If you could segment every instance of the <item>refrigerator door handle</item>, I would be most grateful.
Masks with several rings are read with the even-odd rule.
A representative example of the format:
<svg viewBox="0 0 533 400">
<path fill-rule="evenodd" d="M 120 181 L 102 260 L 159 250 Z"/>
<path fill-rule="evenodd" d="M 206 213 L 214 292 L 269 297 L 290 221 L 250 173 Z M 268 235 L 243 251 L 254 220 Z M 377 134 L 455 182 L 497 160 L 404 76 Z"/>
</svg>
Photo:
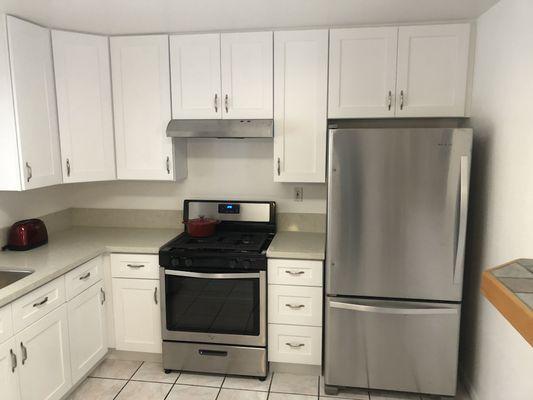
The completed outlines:
<svg viewBox="0 0 533 400">
<path fill-rule="evenodd" d="M 453 284 L 461 284 L 463 277 L 466 236 L 469 189 L 469 156 L 462 156 L 460 164 L 460 192 L 458 237 L 453 274 Z"/>
<path fill-rule="evenodd" d="M 407 308 L 403 307 L 398 308 L 392 307 L 384 307 L 360 304 L 346 303 L 342 302 L 330 301 L 329 305 L 333 308 L 370 313 L 387 314 L 410 315 L 430 315 L 453 314 L 458 314 L 458 309 L 454 308 L 426 307 Z"/>
</svg>

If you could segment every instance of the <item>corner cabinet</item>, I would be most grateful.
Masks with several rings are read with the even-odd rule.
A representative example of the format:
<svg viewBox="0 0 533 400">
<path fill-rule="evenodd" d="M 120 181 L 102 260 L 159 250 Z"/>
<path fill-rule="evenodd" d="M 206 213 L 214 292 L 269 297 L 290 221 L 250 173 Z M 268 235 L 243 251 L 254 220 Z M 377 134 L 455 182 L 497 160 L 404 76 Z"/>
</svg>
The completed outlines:
<svg viewBox="0 0 533 400">
<path fill-rule="evenodd" d="M 327 118 L 328 56 L 328 30 L 303 30 L 299 31 L 274 32 L 274 83 L 274 130 L 274 182 L 325 182 Z"/>
<path fill-rule="evenodd" d="M 170 181 L 183 178 L 187 175 L 186 162 L 186 142 L 177 142 L 174 147 L 172 140 L 166 136 L 166 128 L 171 118 L 171 102 L 168 35 L 148 35 L 140 36 L 110 37 L 112 79 L 114 106 L 117 179 Z"/>
<path fill-rule="evenodd" d="M 61 31 L 52 31 L 52 39 L 58 110 L 63 176 L 64 183 L 112 180 L 116 178 L 110 71 L 109 58 L 109 42 L 108 37 Z"/>
<path fill-rule="evenodd" d="M 470 44 L 470 24 L 449 24 L 445 25 L 412 26 L 373 28 L 333 29 L 330 33 L 329 118 L 443 117 L 464 117 L 466 113 L 466 105 Z"/>
<path fill-rule="evenodd" d="M 2 16 L 0 18 L 0 111 L 2 115 L 0 124 L 0 190 L 25 190 L 58 184 L 62 182 L 59 139 L 50 34 L 49 29 L 9 16 Z"/>
</svg>

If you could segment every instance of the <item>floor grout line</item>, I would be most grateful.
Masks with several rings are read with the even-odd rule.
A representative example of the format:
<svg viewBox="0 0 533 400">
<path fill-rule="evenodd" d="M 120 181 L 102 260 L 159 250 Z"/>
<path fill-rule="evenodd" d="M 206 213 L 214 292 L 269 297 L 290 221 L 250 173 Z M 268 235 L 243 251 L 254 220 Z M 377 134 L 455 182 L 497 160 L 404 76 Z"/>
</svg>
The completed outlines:
<svg viewBox="0 0 533 400">
<path fill-rule="evenodd" d="M 117 399 L 120 394 L 129 383 L 135 374 L 137 373 L 144 363 L 144 361 L 141 361 L 141 363 L 133 373 L 127 381 L 126 383 L 119 391 L 115 396 L 113 399 L 113 400 Z"/>
</svg>

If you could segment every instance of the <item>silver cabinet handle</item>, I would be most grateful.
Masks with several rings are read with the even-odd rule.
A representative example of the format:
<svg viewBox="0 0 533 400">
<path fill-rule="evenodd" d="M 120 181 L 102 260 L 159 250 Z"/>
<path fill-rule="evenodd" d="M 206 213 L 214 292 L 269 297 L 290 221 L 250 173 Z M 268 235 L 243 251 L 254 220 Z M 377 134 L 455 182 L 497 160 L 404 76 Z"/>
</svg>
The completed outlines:
<svg viewBox="0 0 533 400">
<path fill-rule="evenodd" d="M 427 315 L 450 314 L 457 314 L 458 310 L 454 308 L 425 307 L 409 308 L 384 307 L 362 304 L 356 304 L 332 301 L 328 304 L 333 308 L 370 313 L 387 314 L 410 315 Z"/>
<path fill-rule="evenodd" d="M 136 269 L 145 267 L 145 265 L 143 264 L 127 264 L 127 267 L 132 268 L 136 268 Z"/>
<path fill-rule="evenodd" d="M 38 307 L 43 305 L 47 303 L 48 301 L 48 297 L 46 297 L 41 301 L 33 304 L 33 307 Z"/>
<path fill-rule="evenodd" d="M 400 110 L 403 110 L 404 106 L 404 92 L 402 89 L 400 92 Z"/>
<path fill-rule="evenodd" d="M 285 306 L 290 308 L 293 309 L 300 309 L 305 308 L 305 305 L 301 304 L 292 304 L 289 303 L 285 304 Z"/>
<path fill-rule="evenodd" d="M 88 271 L 87 273 L 79 277 L 80 280 L 84 280 L 88 279 L 91 275 L 90 271 L 89 273 Z"/>
<path fill-rule="evenodd" d="M 101 293 L 101 304 L 103 305 L 105 303 L 106 299 L 106 294 L 104 289 L 102 288 L 100 289 Z"/>
<path fill-rule="evenodd" d="M 229 111 L 229 97 L 227 93 L 225 96 L 225 110 L 227 114 Z"/>
<path fill-rule="evenodd" d="M 387 101 L 388 110 L 390 111 L 392 106 L 392 91 L 389 90 L 388 94 Z"/>
<path fill-rule="evenodd" d="M 71 168 L 69 159 L 67 157 L 66 164 L 67 172 L 67 176 L 70 176 L 71 172 Z"/>
<path fill-rule="evenodd" d="M 218 113 L 218 96 L 217 92 L 214 96 L 214 108 L 216 113 Z"/>
<path fill-rule="evenodd" d="M 300 271 L 285 270 L 285 274 L 286 273 L 293 276 L 298 276 L 306 273 L 305 272 L 305 271 L 298 270 Z"/>
<path fill-rule="evenodd" d="M 20 344 L 22 355 L 22 365 L 25 365 L 25 363 L 28 358 L 27 352 L 27 348 L 24 345 L 22 341 Z"/>
<path fill-rule="evenodd" d="M 279 177 L 280 174 L 280 169 L 281 171 L 280 162 L 280 157 L 278 157 L 277 160 L 277 173 Z"/>
<path fill-rule="evenodd" d="M 300 348 L 305 346 L 305 344 L 301 343 L 296 343 L 286 342 L 285 344 L 290 347 L 293 348 Z"/>
<path fill-rule="evenodd" d="M 154 292 L 154 301 L 157 306 L 158 303 L 158 297 L 157 295 L 158 291 L 157 287 L 155 287 Z"/>
<path fill-rule="evenodd" d="M 458 237 L 453 274 L 453 280 L 454 284 L 460 284 L 462 281 L 464 266 L 464 260 L 466 236 L 469 190 L 469 157 L 462 155 L 460 163 L 460 175 L 459 216 Z"/>
<path fill-rule="evenodd" d="M 32 172 L 32 168 L 28 162 L 26 162 L 27 174 L 27 182 L 31 182 L 29 181 L 31 180 L 33 175 Z"/>
<path fill-rule="evenodd" d="M 167 156 L 166 161 L 166 165 L 167 173 L 170 174 L 170 158 L 171 157 Z"/>
<path fill-rule="evenodd" d="M 17 359 L 16 354 L 12 351 L 14 350 L 10 349 L 11 363 L 12 374 L 13 373 L 14 373 L 17 366 Z"/>
</svg>

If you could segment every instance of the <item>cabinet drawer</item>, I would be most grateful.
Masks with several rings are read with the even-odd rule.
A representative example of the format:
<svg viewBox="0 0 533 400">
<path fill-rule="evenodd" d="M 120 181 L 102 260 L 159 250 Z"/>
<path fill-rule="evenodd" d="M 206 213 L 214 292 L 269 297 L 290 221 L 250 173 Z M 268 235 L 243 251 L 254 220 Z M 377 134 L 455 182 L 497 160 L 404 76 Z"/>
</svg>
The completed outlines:
<svg viewBox="0 0 533 400">
<path fill-rule="evenodd" d="M 12 307 L 10 303 L 0 309 L 0 343 L 1 343 L 12 337 L 14 333 L 13 331 L 12 312 Z"/>
<path fill-rule="evenodd" d="M 16 333 L 27 327 L 66 301 L 65 284 L 64 276 L 63 276 L 33 291 L 12 303 L 13 317 L 13 324 L 15 333 Z"/>
<path fill-rule="evenodd" d="M 278 259 L 268 259 L 268 280 L 269 284 L 289 285 L 308 286 L 323 286 L 323 265 L 322 261 L 302 260 Z"/>
<path fill-rule="evenodd" d="M 83 264 L 65 275 L 66 295 L 68 301 L 90 287 L 95 283 L 101 280 L 103 276 L 103 270 L 102 272 L 103 264 L 102 257 L 99 256 Z"/>
<path fill-rule="evenodd" d="M 268 285 L 268 322 L 271 323 L 297 325 L 322 326 L 322 311 L 323 295 L 322 288 L 316 287 L 304 287 L 276 285 Z"/>
<path fill-rule="evenodd" d="M 318 327 L 295 326 L 287 325 L 269 324 L 268 343 L 268 360 L 271 362 L 278 362 L 319 365 L 321 364 L 322 344 L 322 328 Z"/>
<path fill-rule="evenodd" d="M 112 277 L 117 278 L 128 278 L 151 279 L 159 279 L 159 272 L 158 255 L 148 254 L 111 254 Z"/>
</svg>

